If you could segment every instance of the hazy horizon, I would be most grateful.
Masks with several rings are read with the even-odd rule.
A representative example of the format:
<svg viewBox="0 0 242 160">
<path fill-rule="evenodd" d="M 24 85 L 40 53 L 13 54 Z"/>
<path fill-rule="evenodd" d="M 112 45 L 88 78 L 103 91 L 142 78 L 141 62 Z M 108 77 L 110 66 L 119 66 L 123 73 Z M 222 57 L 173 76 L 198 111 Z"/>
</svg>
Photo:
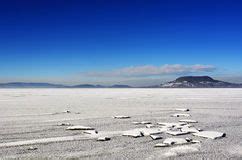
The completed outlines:
<svg viewBox="0 0 242 160">
<path fill-rule="evenodd" d="M 52 84 L 68 86 L 83 85 L 89 84 L 92 85 L 101 85 L 105 86 L 120 85 L 128 85 L 132 87 L 147 87 L 151 86 L 160 85 L 160 84 L 175 80 L 177 78 L 180 78 L 178 77 L 177 77 L 173 79 L 162 80 L 156 79 L 149 79 L 137 81 L 137 80 L 132 81 L 116 82 L 102 83 L 104 82 L 88 82 L 90 83 L 86 82 L 87 83 L 83 82 L 84 83 L 78 82 L 72 84 L 68 83 L 58 83 L 54 82 L 36 81 L 6 81 L 0 82 L 0 83 L 4 84 L 2 83 L 48 83 Z M 212 77 L 213 79 L 227 82 L 241 84 L 241 82 L 236 80 L 232 80 L 221 77 Z M 207 76 L 205 75 L 197 75 L 200 76 Z M 193 76 L 198 76 L 196 75 L 190 75 Z M 180 77 L 182 77 L 181 75 Z M 238 78 L 239 80 L 239 77 Z"/>
</svg>

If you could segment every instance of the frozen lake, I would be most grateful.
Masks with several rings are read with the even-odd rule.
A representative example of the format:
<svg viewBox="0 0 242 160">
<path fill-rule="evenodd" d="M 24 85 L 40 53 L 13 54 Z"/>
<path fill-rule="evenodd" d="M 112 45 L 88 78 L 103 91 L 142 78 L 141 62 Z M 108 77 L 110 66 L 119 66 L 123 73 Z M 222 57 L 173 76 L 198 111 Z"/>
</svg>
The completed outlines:
<svg viewBox="0 0 242 160">
<path fill-rule="evenodd" d="M 135 138 L 117 136 L 106 142 L 98 142 L 92 139 L 80 139 L 31 145 L 38 148 L 37 150 L 27 150 L 28 145 L 7 147 L 0 148 L 0 157 L 5 158 L 72 158 L 95 159 L 160 159 L 164 158 L 191 159 L 199 159 L 203 158 L 218 159 L 242 159 L 242 89 L 0 89 L 0 143 L 5 144 L 9 142 L 15 142 L 47 138 L 75 136 L 83 135 L 80 131 L 67 131 L 65 126 L 56 126 L 61 122 L 68 122 L 75 125 L 83 125 L 95 127 L 99 131 L 112 132 L 128 130 L 136 127 L 131 122 L 136 121 L 167 122 L 178 122 L 179 118 L 170 117 L 170 115 L 176 113 L 175 108 L 189 108 L 192 118 L 199 122 L 196 126 L 205 130 L 225 132 L 227 136 L 221 139 L 215 140 L 201 138 L 190 135 L 180 136 L 183 137 L 191 137 L 202 141 L 197 147 L 198 151 L 190 153 L 180 153 L 176 156 L 167 157 L 167 153 L 172 148 L 154 148 L 155 144 L 163 141 L 164 139 L 153 141 L 148 137 Z M 110 118 L 115 115 L 127 115 L 132 117 L 129 119 L 119 120 Z M 63 113 L 68 110 L 72 113 Z M 164 134 L 164 138 L 169 136 Z"/>
</svg>

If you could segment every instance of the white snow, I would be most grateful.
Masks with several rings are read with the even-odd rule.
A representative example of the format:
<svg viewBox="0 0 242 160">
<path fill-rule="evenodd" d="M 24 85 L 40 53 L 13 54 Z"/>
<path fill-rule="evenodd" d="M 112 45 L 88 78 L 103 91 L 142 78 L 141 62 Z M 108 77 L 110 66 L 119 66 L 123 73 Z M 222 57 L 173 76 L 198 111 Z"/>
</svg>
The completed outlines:
<svg viewBox="0 0 242 160">
<path fill-rule="evenodd" d="M 198 145 L 186 145 L 182 146 L 177 146 L 170 149 L 163 155 L 167 157 L 172 157 L 186 154 L 191 153 L 199 152 L 200 148 L 200 146 Z"/>
<path fill-rule="evenodd" d="M 54 137 L 38 139 L 26 140 L 22 141 L 10 142 L 4 143 L 0 143 L 0 148 L 5 147 L 23 146 L 26 145 L 41 144 L 45 144 L 49 143 L 58 142 L 71 141 L 78 140 L 87 139 L 87 137 L 81 136 L 77 135 L 79 136 L 75 136 L 59 137 Z"/>
<path fill-rule="evenodd" d="M 143 137 L 136 139 L 122 137 L 123 131 L 136 128 L 137 126 L 131 124 L 132 121 L 149 121 L 154 123 L 151 126 L 155 128 L 159 127 L 168 129 L 173 128 L 187 129 L 191 130 L 195 128 L 200 127 L 205 130 L 213 130 L 227 133 L 227 137 L 220 140 L 212 141 L 197 137 L 201 140 L 202 151 L 196 155 L 190 154 L 184 154 L 181 158 L 190 160 L 197 156 L 202 159 L 224 159 L 224 154 L 230 158 L 239 159 L 241 154 L 233 154 L 231 151 L 232 146 L 241 146 L 240 142 L 242 137 L 242 130 L 240 121 L 242 114 L 242 89 L 0 89 L 0 120 L 1 148 L 0 152 L 1 158 L 6 159 L 10 157 L 22 159 L 27 158 L 37 159 L 46 155 L 58 159 L 67 159 L 74 156 L 87 157 L 91 159 L 124 159 L 128 157 L 136 160 L 145 158 L 155 154 L 155 159 L 158 154 L 162 155 L 174 146 L 160 149 L 151 147 L 155 144 L 150 137 Z M 198 123 L 194 123 L 188 127 L 186 122 L 179 122 L 180 119 L 187 119 L 185 118 L 174 118 L 169 115 L 180 111 L 174 111 L 175 108 L 184 107 L 189 106 L 190 112 L 179 112 L 182 113 L 189 113 Z M 83 134 L 85 130 L 77 131 L 69 131 L 64 129 L 69 126 L 56 126 L 61 122 L 94 127 L 100 132 L 96 135 L 92 134 Z M 37 147 L 38 154 L 30 154 L 31 151 L 26 151 L 28 146 L 24 147 L 17 147 L 22 145 L 27 145 Z M 105 143 L 100 143 L 96 141 L 98 137 L 111 137 L 112 141 Z M 127 115 L 132 118 L 124 120 L 112 119 L 112 115 Z M 163 133 L 162 133 L 163 138 L 174 137 Z M 157 125 L 156 122 L 164 122 L 169 124 Z M 67 110 L 71 111 L 69 114 L 62 112 Z M 132 148 L 136 152 L 129 152 Z M 178 137 L 191 136 L 191 134 Z M 118 136 L 113 139 L 113 135 Z M 158 143 L 163 140 L 157 140 Z M 237 150 L 236 153 L 242 153 Z"/>
</svg>

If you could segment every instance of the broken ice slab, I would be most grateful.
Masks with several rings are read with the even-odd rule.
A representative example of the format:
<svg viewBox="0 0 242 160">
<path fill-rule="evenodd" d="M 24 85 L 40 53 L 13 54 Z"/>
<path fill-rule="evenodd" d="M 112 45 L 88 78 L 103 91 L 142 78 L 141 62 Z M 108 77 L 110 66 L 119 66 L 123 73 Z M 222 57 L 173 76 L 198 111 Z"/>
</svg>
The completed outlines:
<svg viewBox="0 0 242 160">
<path fill-rule="evenodd" d="M 226 136 L 226 134 L 221 132 L 211 131 L 200 131 L 202 132 L 194 133 L 192 134 L 195 136 L 197 136 L 207 138 L 216 139 L 221 138 Z"/>
<path fill-rule="evenodd" d="M 155 147 L 168 147 L 174 145 L 178 145 L 189 144 L 196 143 L 200 143 L 200 141 L 189 139 L 191 138 L 168 138 L 164 140 L 163 143 L 159 143 L 154 146 Z"/>
<path fill-rule="evenodd" d="M 175 113 L 177 114 L 172 114 L 171 117 L 190 117 L 191 115 L 190 114 L 180 113 Z"/>
<path fill-rule="evenodd" d="M 153 134 L 155 135 L 150 135 L 150 137 L 154 140 L 162 139 L 162 136 L 159 134 Z"/>
<path fill-rule="evenodd" d="M 166 144 L 170 145 L 179 144 L 185 144 L 189 142 L 184 138 L 168 138 L 164 140 L 163 143 Z"/>
<path fill-rule="evenodd" d="M 132 122 L 132 124 L 138 125 L 142 123 L 138 122 L 134 121 L 136 122 Z"/>
<path fill-rule="evenodd" d="M 176 136 L 182 135 L 189 134 L 189 132 L 183 131 L 175 131 L 170 130 L 166 131 L 166 133 L 171 135 Z"/>
<path fill-rule="evenodd" d="M 71 113 L 71 111 L 70 110 L 66 110 L 62 113 Z"/>
<path fill-rule="evenodd" d="M 132 117 L 129 116 L 121 115 L 117 115 L 112 117 L 115 119 L 127 119 Z"/>
<path fill-rule="evenodd" d="M 151 122 L 147 121 L 143 121 L 139 123 L 143 124 L 151 124 Z"/>
<path fill-rule="evenodd" d="M 193 143 L 197 143 L 200 141 L 189 139 L 191 138 L 168 138 L 163 141 L 164 144 L 173 145 L 179 145 Z"/>
<path fill-rule="evenodd" d="M 37 150 L 39 148 L 31 146 L 26 150 Z"/>
<path fill-rule="evenodd" d="M 190 124 L 187 124 L 181 127 L 194 127 L 194 125 L 189 123 Z"/>
<path fill-rule="evenodd" d="M 142 124 L 150 124 L 152 123 L 148 121 L 144 121 L 138 122 L 136 121 L 131 123 L 137 125 Z"/>
<path fill-rule="evenodd" d="M 175 129 L 179 130 L 184 126 L 175 126 L 172 128 L 170 129 Z"/>
<path fill-rule="evenodd" d="M 141 121 L 140 124 L 146 124 L 144 125 L 149 124 L 153 124 L 149 121 Z"/>
<path fill-rule="evenodd" d="M 177 111 L 181 111 L 186 112 L 191 111 L 187 108 L 178 108 L 174 109 Z"/>
<path fill-rule="evenodd" d="M 169 147 L 171 145 L 163 143 L 158 143 L 157 145 L 156 143 L 154 147 Z"/>
<path fill-rule="evenodd" d="M 135 138 L 142 137 L 143 135 L 139 130 L 135 129 L 127 131 L 124 131 L 122 135 L 125 136 L 127 136 Z"/>
<path fill-rule="evenodd" d="M 190 119 L 183 119 L 178 121 L 180 122 L 193 123 L 198 123 L 198 121 Z"/>
<path fill-rule="evenodd" d="M 71 124 L 70 123 L 66 123 L 62 122 L 64 123 L 58 123 L 57 126 L 71 126 Z"/>
<path fill-rule="evenodd" d="M 87 130 L 82 133 L 89 134 L 98 134 L 98 131 L 94 130 Z"/>
<path fill-rule="evenodd" d="M 141 129 L 136 129 L 138 130 L 145 136 L 150 136 L 151 135 L 163 133 L 165 131 L 167 131 L 161 128 L 139 128 Z"/>
<path fill-rule="evenodd" d="M 179 127 L 187 124 L 183 122 L 175 123 L 169 123 L 163 122 L 159 122 L 156 124 L 167 127 L 168 128 Z"/>
<path fill-rule="evenodd" d="M 197 140 L 193 140 L 190 142 L 195 143 L 201 143 L 201 141 Z"/>
<path fill-rule="evenodd" d="M 156 127 L 156 126 L 152 124 L 148 124 L 147 123 L 146 128 L 152 128 Z"/>
<path fill-rule="evenodd" d="M 200 131 L 201 130 L 194 127 L 184 126 L 181 128 L 182 133 L 183 132 L 196 133 Z"/>
<path fill-rule="evenodd" d="M 77 125 L 75 126 L 71 126 L 65 129 L 68 130 L 96 130 L 92 127 L 85 126 Z"/>
<path fill-rule="evenodd" d="M 109 137 L 100 137 L 96 140 L 99 141 L 108 141 L 112 139 Z"/>
</svg>

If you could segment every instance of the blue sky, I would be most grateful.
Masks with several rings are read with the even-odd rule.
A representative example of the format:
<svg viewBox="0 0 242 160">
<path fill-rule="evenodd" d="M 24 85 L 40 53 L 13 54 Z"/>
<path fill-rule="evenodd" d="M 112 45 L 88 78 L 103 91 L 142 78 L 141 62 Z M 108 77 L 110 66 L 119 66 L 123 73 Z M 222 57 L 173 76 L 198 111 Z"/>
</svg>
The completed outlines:
<svg viewBox="0 0 242 160">
<path fill-rule="evenodd" d="M 85 83 L 105 83 L 151 84 L 169 80 L 181 75 L 210 75 L 220 79 L 238 82 L 242 82 L 242 1 L 237 0 L 135 0 L 38 0 L 9 0 L 0 2 L 0 82 L 17 81 L 49 82 L 70 84 Z M 199 70 L 193 68 L 199 65 Z"/>
</svg>

